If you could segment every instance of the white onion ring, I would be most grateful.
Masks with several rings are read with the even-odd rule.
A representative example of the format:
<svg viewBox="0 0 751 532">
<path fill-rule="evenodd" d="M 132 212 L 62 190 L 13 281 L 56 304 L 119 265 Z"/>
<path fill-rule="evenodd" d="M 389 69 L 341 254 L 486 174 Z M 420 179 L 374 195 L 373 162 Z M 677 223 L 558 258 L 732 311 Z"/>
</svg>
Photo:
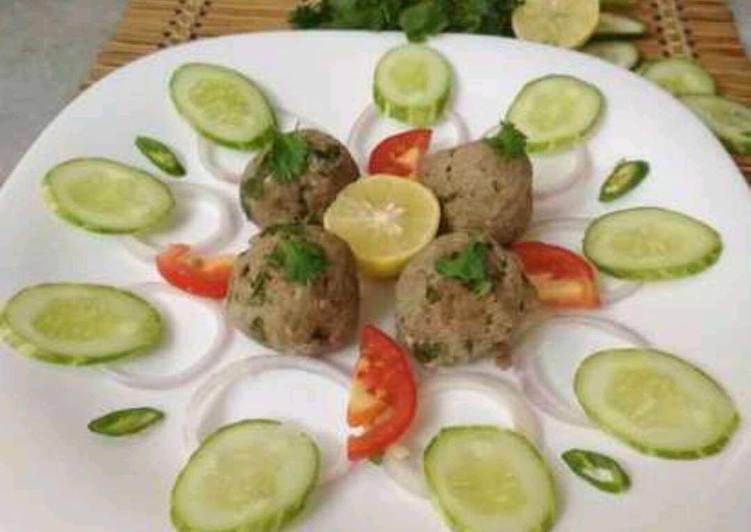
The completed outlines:
<svg viewBox="0 0 751 532">
<path fill-rule="evenodd" d="M 235 213 L 224 194 L 212 188 L 201 185 L 189 183 L 176 183 L 170 185 L 176 197 L 176 201 L 183 205 L 199 202 L 206 202 L 218 215 L 218 221 L 208 234 L 189 243 L 193 249 L 200 252 L 216 252 L 220 250 L 235 238 L 240 226 Z M 157 255 L 162 251 L 160 247 L 148 240 L 149 232 L 137 233 L 139 234 L 121 236 L 119 240 L 125 249 L 136 258 L 152 265 Z"/>
<path fill-rule="evenodd" d="M 236 185 L 242 182 L 244 169 L 251 160 L 258 154 L 258 150 L 245 152 L 238 150 L 231 150 L 235 153 L 247 155 L 242 171 L 237 171 L 222 165 L 217 157 L 219 150 L 230 150 L 215 143 L 199 134 L 196 134 L 196 149 L 199 162 L 205 171 L 216 179 L 227 184 Z M 284 109 L 278 109 L 276 114 L 279 122 L 279 126 L 282 131 L 299 127 L 320 129 L 317 125 Z"/>
<path fill-rule="evenodd" d="M 426 378 L 418 387 L 418 405 L 423 405 L 443 391 L 468 390 L 479 392 L 493 399 L 502 408 L 508 409 L 512 422 L 512 429 L 522 434 L 534 443 L 539 442 L 541 432 L 537 417 L 524 398 L 511 384 L 503 380 L 476 373 L 458 371 L 442 373 L 435 373 Z M 418 409 L 418 416 L 399 443 L 390 447 L 384 455 L 382 464 L 385 470 L 396 483 L 409 492 L 422 497 L 428 497 L 429 493 L 423 477 L 422 460 L 423 449 L 415 449 L 415 442 L 410 442 L 415 426 L 420 422 Z"/>
<path fill-rule="evenodd" d="M 151 294 L 160 293 L 179 294 L 202 306 L 205 310 L 206 316 L 212 320 L 216 332 L 209 346 L 201 356 L 190 366 L 174 373 L 162 375 L 142 374 L 127 370 L 127 360 L 115 365 L 104 366 L 99 368 L 119 383 L 132 388 L 151 389 L 168 389 L 180 386 L 188 382 L 198 375 L 208 370 L 216 361 L 221 353 L 229 332 L 226 320 L 219 303 L 207 299 L 197 298 L 163 283 L 153 282 L 147 282 L 127 287 L 132 291 L 148 299 Z"/>
<path fill-rule="evenodd" d="M 577 253 L 581 253 L 581 243 L 587 228 L 592 221 L 586 218 L 567 217 L 563 218 L 541 220 L 533 223 L 523 237 L 524 240 L 537 240 L 552 244 L 560 245 Z M 643 286 L 642 282 L 619 279 L 598 271 L 597 283 L 602 302 L 607 305 L 611 305 L 630 296 Z M 579 244 L 575 247 L 562 243 L 554 237 L 555 233 L 566 233 L 577 238 Z"/>
<path fill-rule="evenodd" d="M 588 174 L 590 165 L 589 150 L 584 142 L 563 151 L 547 154 L 530 153 L 529 157 L 533 167 L 533 194 L 535 199 L 542 200 L 562 193 L 573 187 L 577 182 Z M 494 135 L 500 130 L 500 126 L 496 125 L 485 132 L 481 138 L 485 138 Z"/>
<path fill-rule="evenodd" d="M 200 432 L 200 424 L 208 408 L 215 399 L 235 382 L 243 378 L 256 376 L 268 371 L 289 369 L 309 372 L 323 377 L 344 388 L 349 389 L 350 377 L 332 365 L 314 358 L 282 354 L 253 356 L 232 362 L 211 375 L 195 392 L 189 402 L 183 433 L 184 444 L 188 453 L 192 453 L 201 443 Z M 332 481 L 347 473 L 351 467 L 347 457 L 346 446 L 343 441 L 337 455 L 337 461 L 321 472 L 319 484 L 324 484 Z"/>
<path fill-rule="evenodd" d="M 414 127 L 399 123 L 387 117 L 381 116 L 374 104 L 369 104 L 360 114 L 351 127 L 347 140 L 347 146 L 356 162 L 363 172 L 367 174 L 367 167 L 370 151 L 382 140 L 388 136 L 396 134 L 400 131 L 406 131 Z M 430 127 L 433 131 L 433 137 L 432 144 L 436 144 L 435 139 L 436 131 L 445 125 L 451 128 L 450 140 L 443 141 L 444 146 L 437 145 L 437 149 L 452 147 L 465 142 L 469 139 L 469 134 L 466 126 L 460 115 L 452 111 L 448 111 L 442 120 Z M 380 120 L 389 120 L 398 128 L 378 140 L 371 145 L 367 141 L 367 132 Z"/>
<path fill-rule="evenodd" d="M 526 396 L 537 408 L 561 421 L 575 425 L 590 427 L 591 423 L 577 404 L 573 404 L 565 400 L 553 387 L 541 373 L 539 362 L 540 357 L 545 355 L 539 350 L 532 351 L 530 355 L 524 356 L 519 355 L 519 346 L 530 339 L 538 330 L 553 321 L 571 324 L 577 327 L 585 326 L 605 331 L 631 345 L 638 347 L 648 347 L 649 343 L 644 337 L 635 331 L 619 323 L 608 319 L 582 314 L 558 314 L 549 316 L 537 322 L 522 328 L 511 340 L 511 352 L 513 360 L 512 366 L 519 376 L 523 391 Z"/>
</svg>

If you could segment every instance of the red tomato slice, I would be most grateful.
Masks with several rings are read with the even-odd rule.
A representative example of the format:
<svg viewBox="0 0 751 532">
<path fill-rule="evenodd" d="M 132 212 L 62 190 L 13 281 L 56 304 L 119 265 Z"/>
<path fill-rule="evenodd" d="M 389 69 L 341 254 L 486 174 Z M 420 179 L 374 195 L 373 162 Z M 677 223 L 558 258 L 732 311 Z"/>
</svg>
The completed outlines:
<svg viewBox="0 0 751 532">
<path fill-rule="evenodd" d="M 369 174 L 387 174 L 405 177 L 412 177 L 416 175 L 419 163 L 428 149 L 432 134 L 431 129 L 414 129 L 394 135 L 383 140 L 374 148 L 369 159 L 368 170 Z"/>
<path fill-rule="evenodd" d="M 206 257 L 192 251 L 190 246 L 183 244 L 172 244 L 156 258 L 157 269 L 163 278 L 175 287 L 195 295 L 216 299 L 223 299 L 226 295 L 233 265 L 233 257 L 224 255 L 212 257 Z"/>
<path fill-rule="evenodd" d="M 582 257 L 562 247 L 535 241 L 515 242 L 511 247 L 521 261 L 525 272 L 537 291 L 540 300 L 545 304 L 556 307 L 575 308 L 592 308 L 597 307 L 601 304 L 595 279 L 595 273 L 591 265 Z"/>
<path fill-rule="evenodd" d="M 353 461 L 359 460 L 382 454 L 386 448 L 398 440 L 408 428 L 415 415 L 417 397 L 415 381 L 406 351 L 390 337 L 372 325 L 368 325 L 362 330 L 360 342 L 360 357 L 355 368 L 347 415 L 348 424 L 352 427 L 362 427 L 365 431 L 357 436 L 349 436 L 347 443 L 348 458 Z"/>
</svg>

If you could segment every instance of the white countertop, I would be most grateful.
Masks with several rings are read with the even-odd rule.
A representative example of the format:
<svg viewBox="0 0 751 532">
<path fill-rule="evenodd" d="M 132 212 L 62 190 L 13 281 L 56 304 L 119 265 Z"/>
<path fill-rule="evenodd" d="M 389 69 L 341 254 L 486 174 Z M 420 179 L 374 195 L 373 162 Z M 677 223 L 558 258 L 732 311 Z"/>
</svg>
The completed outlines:
<svg viewBox="0 0 751 532">
<path fill-rule="evenodd" d="M 0 0 L 0 184 L 6 178 L 24 152 L 43 128 L 77 92 L 94 60 L 95 53 L 112 34 L 127 0 Z M 729 0 L 736 17 L 747 53 L 751 54 L 751 0 Z"/>
</svg>

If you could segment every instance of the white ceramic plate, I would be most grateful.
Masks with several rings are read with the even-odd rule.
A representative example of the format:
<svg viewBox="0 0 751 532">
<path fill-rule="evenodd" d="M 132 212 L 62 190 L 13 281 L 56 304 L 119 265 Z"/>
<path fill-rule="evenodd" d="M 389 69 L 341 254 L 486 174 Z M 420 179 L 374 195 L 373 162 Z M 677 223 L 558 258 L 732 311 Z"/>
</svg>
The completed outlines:
<svg viewBox="0 0 751 532">
<path fill-rule="evenodd" d="M 655 345 L 693 361 L 718 378 L 734 398 L 742 415 L 751 413 L 751 194 L 734 164 L 713 136 L 673 98 L 628 72 L 580 54 L 512 40 L 446 35 L 430 42 L 449 58 L 457 73 L 455 109 L 465 120 L 473 137 L 495 124 L 521 86 L 532 78 L 551 73 L 570 73 L 596 84 L 608 98 L 604 122 L 590 142 L 592 173 L 577 189 L 536 205 L 536 218 L 593 216 L 621 206 L 656 205 L 677 209 L 707 221 L 723 234 L 725 250 L 718 264 L 699 277 L 649 285 L 601 313 L 636 329 Z M 345 139 L 355 118 L 370 102 L 372 69 L 380 54 L 404 39 L 394 34 L 299 32 L 246 35 L 198 42 L 158 53 L 118 70 L 80 96 L 45 130 L 14 171 L 0 193 L 0 301 L 29 283 L 63 280 L 101 282 L 122 285 L 158 279 L 154 268 L 135 259 L 112 237 L 91 235 L 66 224 L 45 210 L 38 191 L 41 177 L 57 162 L 76 156 L 105 156 L 149 168 L 132 144 L 136 134 L 153 135 L 180 149 L 190 171 L 188 182 L 204 183 L 232 197 L 237 192 L 200 171 L 191 129 L 178 118 L 168 99 L 167 82 L 173 69 L 187 61 L 215 62 L 237 68 L 257 80 L 277 104 Z M 3 346 L 0 361 L 0 529 L 15 532 L 115 531 L 146 532 L 169 530 L 169 490 L 186 456 L 181 436 L 187 401 L 203 377 L 172 391 L 141 391 L 123 387 L 96 370 L 57 367 L 28 360 Z M 750 529 L 751 429 L 746 421 L 721 455 L 697 461 L 670 461 L 640 455 L 596 430 L 569 426 L 541 414 L 544 432 L 543 450 L 559 485 L 561 509 L 556 531 L 744 531 Z M 425 531 L 446 529 L 429 503 L 400 490 L 377 468 L 365 463 L 340 481 L 330 484 L 312 499 L 310 512 L 292 528 L 310 531 Z M 217 417 L 270 414 L 302 418 L 343 437 L 344 394 L 316 389 L 326 382 L 306 382 L 305 375 L 271 375 L 255 389 L 236 395 L 256 399 L 226 406 Z M 611 496 L 595 490 L 567 471 L 558 456 L 569 447 L 595 448 L 619 459 L 632 474 L 633 488 L 625 495 Z M 143 404 L 159 407 L 169 413 L 166 423 L 140 438 L 114 440 L 94 436 L 85 429 L 88 420 L 111 409 Z M 621 157 L 646 158 L 653 169 L 644 184 L 613 206 L 597 203 L 596 187 Z M 389 284 L 366 285 L 363 317 L 390 326 Z M 258 351 L 248 340 L 235 334 L 218 364 Z M 468 420 L 477 421 L 486 403 L 467 399 Z M 346 367 L 354 361 L 354 348 L 331 357 Z M 230 249 L 237 249 L 253 229 L 248 225 Z M 324 412 L 314 397 L 331 398 Z"/>
</svg>

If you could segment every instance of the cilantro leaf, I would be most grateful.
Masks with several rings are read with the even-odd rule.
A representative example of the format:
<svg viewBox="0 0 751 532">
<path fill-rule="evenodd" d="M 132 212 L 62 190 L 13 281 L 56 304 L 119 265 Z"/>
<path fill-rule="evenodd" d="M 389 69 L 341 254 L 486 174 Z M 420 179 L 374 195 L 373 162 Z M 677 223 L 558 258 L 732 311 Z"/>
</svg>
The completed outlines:
<svg viewBox="0 0 751 532">
<path fill-rule="evenodd" d="M 448 17 L 441 2 L 429 1 L 423 1 L 409 7 L 402 11 L 399 17 L 399 25 L 405 32 L 409 41 L 416 42 L 422 42 L 430 35 L 434 35 L 439 33 L 447 27 L 449 23 Z"/>
<path fill-rule="evenodd" d="M 485 139 L 485 142 L 495 149 L 503 158 L 520 156 L 526 153 L 526 135 L 520 131 L 510 122 L 506 121 L 502 121 L 500 131 L 495 135 Z"/>
<path fill-rule="evenodd" d="M 313 281 L 325 271 L 328 265 L 327 257 L 322 247 L 317 244 L 298 237 L 282 239 L 266 257 L 267 264 L 276 269 L 281 270 L 286 281 L 306 285 Z"/>
<path fill-rule="evenodd" d="M 462 251 L 436 261 L 435 266 L 437 272 L 446 277 L 460 281 L 477 295 L 482 296 L 493 290 L 495 283 L 488 272 L 487 263 L 487 255 L 490 245 L 482 241 L 474 240 Z"/>
<path fill-rule="evenodd" d="M 314 5 L 306 4 L 300 5 L 290 12 L 288 18 L 289 22 L 295 27 L 301 29 L 309 29 L 323 26 L 331 20 L 332 14 L 331 6 L 327 0 L 323 0 Z"/>
<path fill-rule="evenodd" d="M 306 170 L 310 149 L 308 143 L 297 131 L 287 133 L 275 132 L 272 142 L 270 150 L 265 163 L 273 179 L 280 183 L 288 183 L 297 179 Z"/>
</svg>

